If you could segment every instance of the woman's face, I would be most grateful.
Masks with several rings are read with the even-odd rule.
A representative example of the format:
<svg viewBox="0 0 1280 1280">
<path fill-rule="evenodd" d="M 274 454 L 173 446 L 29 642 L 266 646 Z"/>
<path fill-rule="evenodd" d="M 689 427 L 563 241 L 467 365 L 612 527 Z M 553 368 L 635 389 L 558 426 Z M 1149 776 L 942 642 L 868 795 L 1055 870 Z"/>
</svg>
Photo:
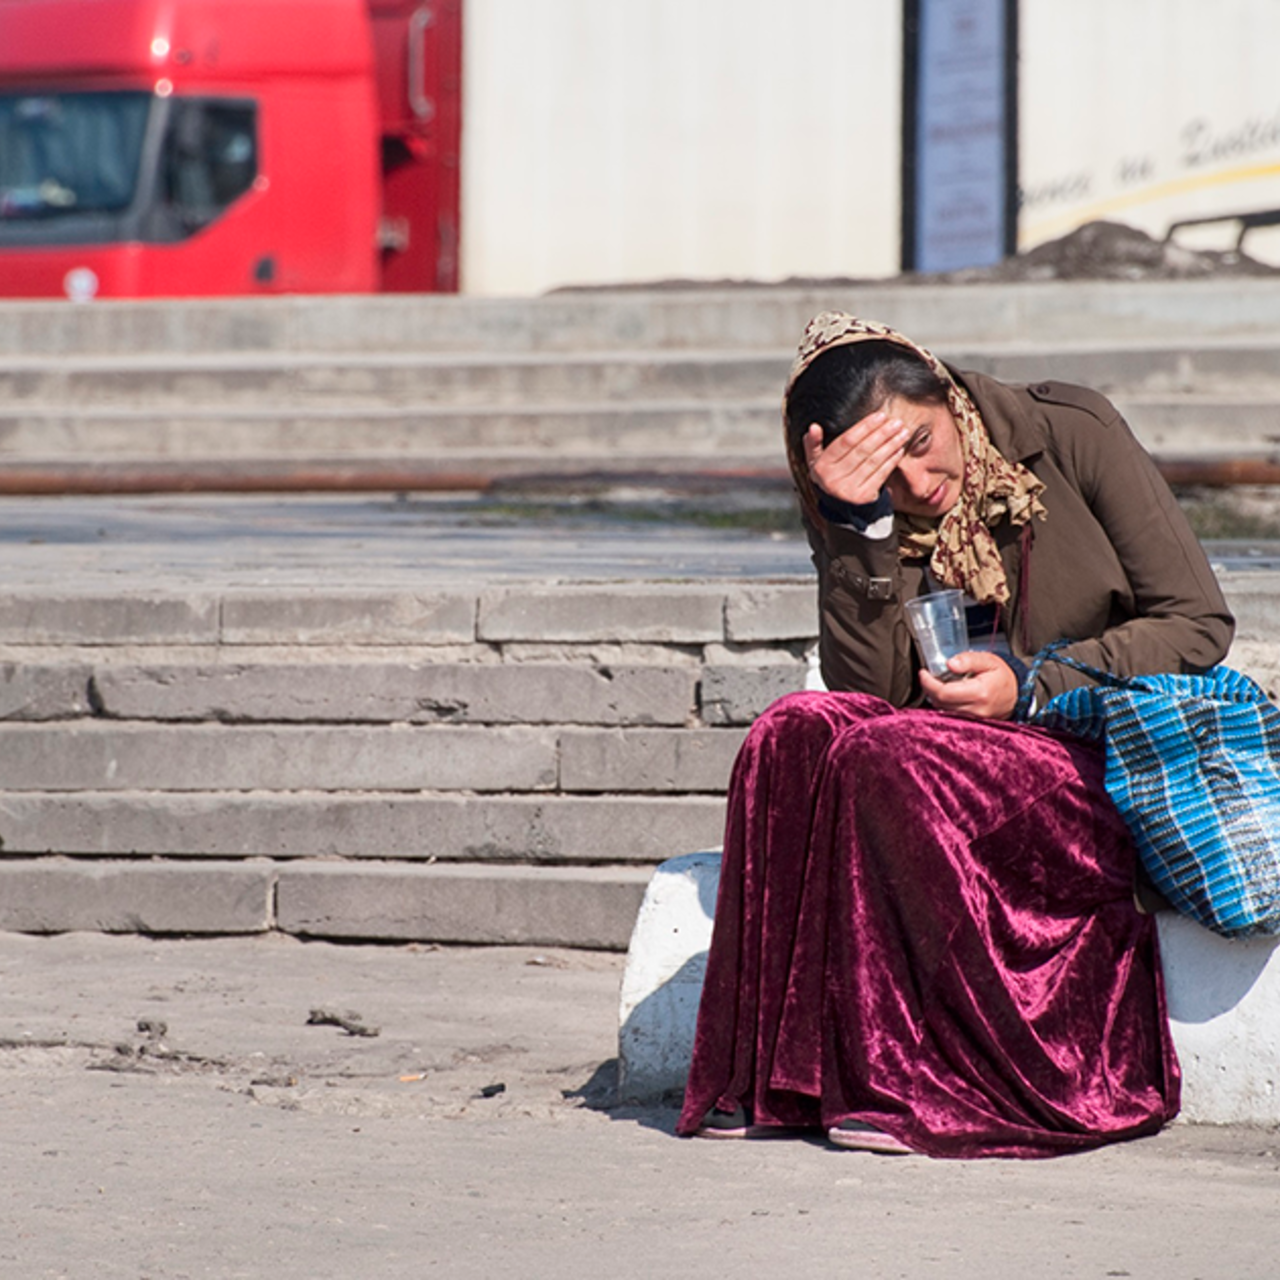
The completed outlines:
<svg viewBox="0 0 1280 1280">
<path fill-rule="evenodd" d="M 960 497 L 963 474 L 963 455 L 959 432 L 952 414 L 945 404 L 918 403 L 893 395 L 881 407 L 893 418 L 898 418 L 906 425 L 908 436 L 903 457 L 886 482 L 895 511 L 937 519 L 951 509 Z"/>
</svg>

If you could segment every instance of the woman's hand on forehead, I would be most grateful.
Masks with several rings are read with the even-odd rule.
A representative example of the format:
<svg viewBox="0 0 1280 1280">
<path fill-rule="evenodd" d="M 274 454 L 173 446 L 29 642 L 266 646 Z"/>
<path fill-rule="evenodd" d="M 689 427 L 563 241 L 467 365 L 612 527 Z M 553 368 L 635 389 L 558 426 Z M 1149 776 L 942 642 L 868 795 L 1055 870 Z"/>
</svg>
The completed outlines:
<svg viewBox="0 0 1280 1280">
<path fill-rule="evenodd" d="M 823 427 L 815 423 L 810 426 L 803 441 L 809 476 L 815 485 L 830 496 L 855 506 L 873 504 L 903 455 L 909 432 L 904 422 L 881 409 L 868 415 L 825 445 Z"/>
</svg>

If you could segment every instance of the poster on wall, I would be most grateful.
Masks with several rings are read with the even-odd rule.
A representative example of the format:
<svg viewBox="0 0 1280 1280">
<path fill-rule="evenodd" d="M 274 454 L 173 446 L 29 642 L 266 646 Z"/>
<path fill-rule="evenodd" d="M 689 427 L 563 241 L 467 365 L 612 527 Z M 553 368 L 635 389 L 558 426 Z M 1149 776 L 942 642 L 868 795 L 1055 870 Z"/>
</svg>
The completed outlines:
<svg viewBox="0 0 1280 1280">
<path fill-rule="evenodd" d="M 1017 0 L 904 0 L 903 218 L 902 263 L 904 271 L 939 272 L 992 265 L 1015 251 L 1017 235 Z"/>
</svg>

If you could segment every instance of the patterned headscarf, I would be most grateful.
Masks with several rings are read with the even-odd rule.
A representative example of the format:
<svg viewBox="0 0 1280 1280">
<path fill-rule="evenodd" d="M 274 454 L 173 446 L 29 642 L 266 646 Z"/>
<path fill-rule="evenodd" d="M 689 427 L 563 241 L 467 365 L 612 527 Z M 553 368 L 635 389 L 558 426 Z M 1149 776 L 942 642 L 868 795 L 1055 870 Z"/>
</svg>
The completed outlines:
<svg viewBox="0 0 1280 1280">
<path fill-rule="evenodd" d="M 822 354 L 834 348 L 866 341 L 888 342 L 903 347 L 925 363 L 946 387 L 947 405 L 958 427 L 963 457 L 962 491 L 955 505 L 938 520 L 897 513 L 894 519 L 903 558 L 929 558 L 932 574 L 945 585 L 965 589 L 976 601 L 1005 604 L 1011 595 L 991 527 L 1007 516 L 1014 525 L 1025 525 L 1034 517 L 1044 520 L 1046 512 L 1039 498 L 1045 486 L 1025 467 L 1004 458 L 994 446 L 973 400 L 935 356 L 889 327 L 839 312 L 822 312 L 808 324 L 787 381 L 784 397 L 784 425 L 787 401 L 799 376 Z M 792 441 L 788 432 L 787 449 L 791 468 L 805 511 L 813 521 L 822 521 L 800 439 Z"/>
</svg>

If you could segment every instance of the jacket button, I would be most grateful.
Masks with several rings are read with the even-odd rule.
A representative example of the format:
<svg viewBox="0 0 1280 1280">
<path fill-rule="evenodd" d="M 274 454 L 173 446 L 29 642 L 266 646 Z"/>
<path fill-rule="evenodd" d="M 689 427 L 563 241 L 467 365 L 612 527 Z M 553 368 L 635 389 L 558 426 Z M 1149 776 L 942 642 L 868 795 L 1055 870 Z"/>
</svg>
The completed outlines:
<svg viewBox="0 0 1280 1280">
<path fill-rule="evenodd" d="M 1032 389 L 1035 394 L 1039 396 L 1044 396 L 1049 394 L 1051 389 L 1048 383 L 1041 383 L 1034 386 Z"/>
</svg>

